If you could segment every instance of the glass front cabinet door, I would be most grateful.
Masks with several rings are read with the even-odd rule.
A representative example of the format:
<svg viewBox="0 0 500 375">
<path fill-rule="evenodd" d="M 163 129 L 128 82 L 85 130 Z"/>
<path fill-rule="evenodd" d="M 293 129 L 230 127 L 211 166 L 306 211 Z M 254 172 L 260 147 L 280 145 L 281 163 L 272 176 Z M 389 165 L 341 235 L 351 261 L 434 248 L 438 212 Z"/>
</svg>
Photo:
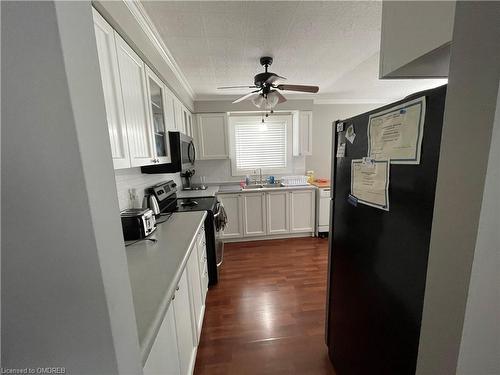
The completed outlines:
<svg viewBox="0 0 500 375">
<path fill-rule="evenodd" d="M 153 164 L 171 163 L 169 144 L 166 111 L 166 89 L 163 83 L 148 66 L 146 69 L 149 105 L 150 109 L 149 114 L 149 120 L 152 131 L 152 143 L 155 155 Z"/>
</svg>

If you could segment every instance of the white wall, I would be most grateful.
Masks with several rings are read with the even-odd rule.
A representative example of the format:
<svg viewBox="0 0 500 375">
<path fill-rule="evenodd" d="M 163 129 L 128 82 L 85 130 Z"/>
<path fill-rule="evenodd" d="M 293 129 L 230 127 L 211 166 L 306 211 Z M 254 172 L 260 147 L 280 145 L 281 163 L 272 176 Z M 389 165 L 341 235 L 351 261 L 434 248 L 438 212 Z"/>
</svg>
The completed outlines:
<svg viewBox="0 0 500 375">
<path fill-rule="evenodd" d="M 473 347 L 474 340 L 469 328 L 480 328 L 474 323 L 478 310 L 483 313 L 484 325 L 481 329 L 488 329 L 493 335 L 498 326 L 498 316 L 493 316 L 495 309 L 480 307 L 487 290 L 468 300 L 468 292 L 475 249 L 480 250 L 477 267 L 481 267 L 484 257 L 488 257 L 484 250 L 487 232 L 481 233 L 480 216 L 489 217 L 488 211 L 481 211 L 498 92 L 500 75 L 500 50 L 497 45 L 500 38 L 500 2 L 469 2 L 463 1 L 456 4 L 448 88 L 445 109 L 430 247 L 422 322 L 417 363 L 417 375 L 450 375 L 456 373 L 461 340 L 464 336 L 462 371 L 469 371 L 468 375 L 491 375 L 480 371 L 487 365 L 498 359 L 498 354 L 482 346 L 490 340 L 491 336 L 484 337 L 480 345 Z M 463 332 L 466 304 L 473 320 Z M 486 232 L 491 225 L 498 236 L 498 228 L 494 222 L 484 223 Z M 488 185 L 483 199 L 490 200 Z M 495 194 L 498 201 L 498 189 Z M 491 277 L 487 272 L 484 277 Z M 488 357 L 496 354 L 497 358 Z"/>
<path fill-rule="evenodd" d="M 448 72 L 449 58 L 449 45 L 452 39 L 453 24 L 455 5 L 455 1 L 383 1 L 381 35 L 380 62 L 380 77 L 386 78 L 405 77 L 446 77 Z"/>
<path fill-rule="evenodd" d="M 500 86 L 496 107 L 495 122 L 492 135 L 485 186 L 479 222 L 479 226 L 472 268 L 460 349 L 457 374 L 461 375 L 482 374 L 500 374 L 500 230 L 500 201 L 499 197 L 500 187 Z"/>
<path fill-rule="evenodd" d="M 70 374 L 141 374 L 139 348 L 132 298 L 116 197 L 113 170 L 99 70 L 90 2 L 35 2 L 2 2 L 2 90 L 3 94 L 2 109 L 2 239 L 2 365 L 6 368 L 61 366 Z"/>
<path fill-rule="evenodd" d="M 380 103 L 378 104 L 315 104 L 313 107 L 313 156 L 306 156 L 306 170 L 314 170 L 316 178 L 325 178 L 330 179 L 332 136 L 331 125 L 336 120 L 345 119 L 384 105 Z"/>
<path fill-rule="evenodd" d="M 180 187 L 181 183 L 180 173 L 164 174 L 145 174 L 141 173 L 140 168 L 131 168 L 127 169 L 115 170 L 115 176 L 117 193 L 119 206 L 120 211 L 127 208 L 140 207 L 142 204 L 142 200 L 145 194 L 145 189 L 160 182 L 171 180 L 174 180 Z M 135 189 L 137 197 L 132 202 L 129 197 L 129 189 Z"/>
</svg>

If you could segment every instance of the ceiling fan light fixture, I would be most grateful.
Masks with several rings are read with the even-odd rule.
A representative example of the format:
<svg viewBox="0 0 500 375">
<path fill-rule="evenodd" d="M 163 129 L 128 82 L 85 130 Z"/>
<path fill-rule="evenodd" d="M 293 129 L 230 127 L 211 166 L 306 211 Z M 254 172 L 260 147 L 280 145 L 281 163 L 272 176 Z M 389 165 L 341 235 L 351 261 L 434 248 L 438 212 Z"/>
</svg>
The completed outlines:
<svg viewBox="0 0 500 375">
<path fill-rule="evenodd" d="M 268 108 L 267 109 L 271 110 L 277 105 L 279 101 L 279 97 L 278 93 L 274 90 L 273 90 L 267 94 L 267 104 Z"/>
<path fill-rule="evenodd" d="M 252 99 L 253 104 L 258 108 L 262 109 L 265 101 L 265 99 L 262 94 L 259 94 L 259 95 Z"/>
</svg>

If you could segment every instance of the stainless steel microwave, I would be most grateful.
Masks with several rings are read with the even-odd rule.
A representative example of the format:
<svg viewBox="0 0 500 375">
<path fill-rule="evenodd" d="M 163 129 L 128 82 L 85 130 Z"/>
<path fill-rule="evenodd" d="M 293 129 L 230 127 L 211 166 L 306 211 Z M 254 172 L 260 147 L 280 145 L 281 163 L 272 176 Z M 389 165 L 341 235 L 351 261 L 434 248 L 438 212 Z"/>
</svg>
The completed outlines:
<svg viewBox="0 0 500 375">
<path fill-rule="evenodd" d="M 169 131 L 169 139 L 171 158 L 171 163 L 147 166 L 141 168 L 142 173 L 148 173 L 152 174 L 157 173 L 170 173 L 181 172 L 194 167 L 196 156 L 196 150 L 194 142 L 192 138 L 182 133 L 175 131 Z"/>
</svg>

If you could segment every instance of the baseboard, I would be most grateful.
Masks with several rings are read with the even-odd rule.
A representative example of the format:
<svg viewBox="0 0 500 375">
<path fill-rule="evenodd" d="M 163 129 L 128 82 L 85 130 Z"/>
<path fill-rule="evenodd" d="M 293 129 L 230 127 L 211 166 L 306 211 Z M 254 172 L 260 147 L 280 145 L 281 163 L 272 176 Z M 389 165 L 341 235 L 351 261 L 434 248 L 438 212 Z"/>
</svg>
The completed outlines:
<svg viewBox="0 0 500 375">
<path fill-rule="evenodd" d="M 277 239 L 295 238 L 308 237 L 314 237 L 316 233 L 312 232 L 307 232 L 303 233 L 290 233 L 279 235 L 272 235 L 248 237 L 230 238 L 223 239 L 223 243 L 240 242 L 259 241 Z"/>
</svg>

